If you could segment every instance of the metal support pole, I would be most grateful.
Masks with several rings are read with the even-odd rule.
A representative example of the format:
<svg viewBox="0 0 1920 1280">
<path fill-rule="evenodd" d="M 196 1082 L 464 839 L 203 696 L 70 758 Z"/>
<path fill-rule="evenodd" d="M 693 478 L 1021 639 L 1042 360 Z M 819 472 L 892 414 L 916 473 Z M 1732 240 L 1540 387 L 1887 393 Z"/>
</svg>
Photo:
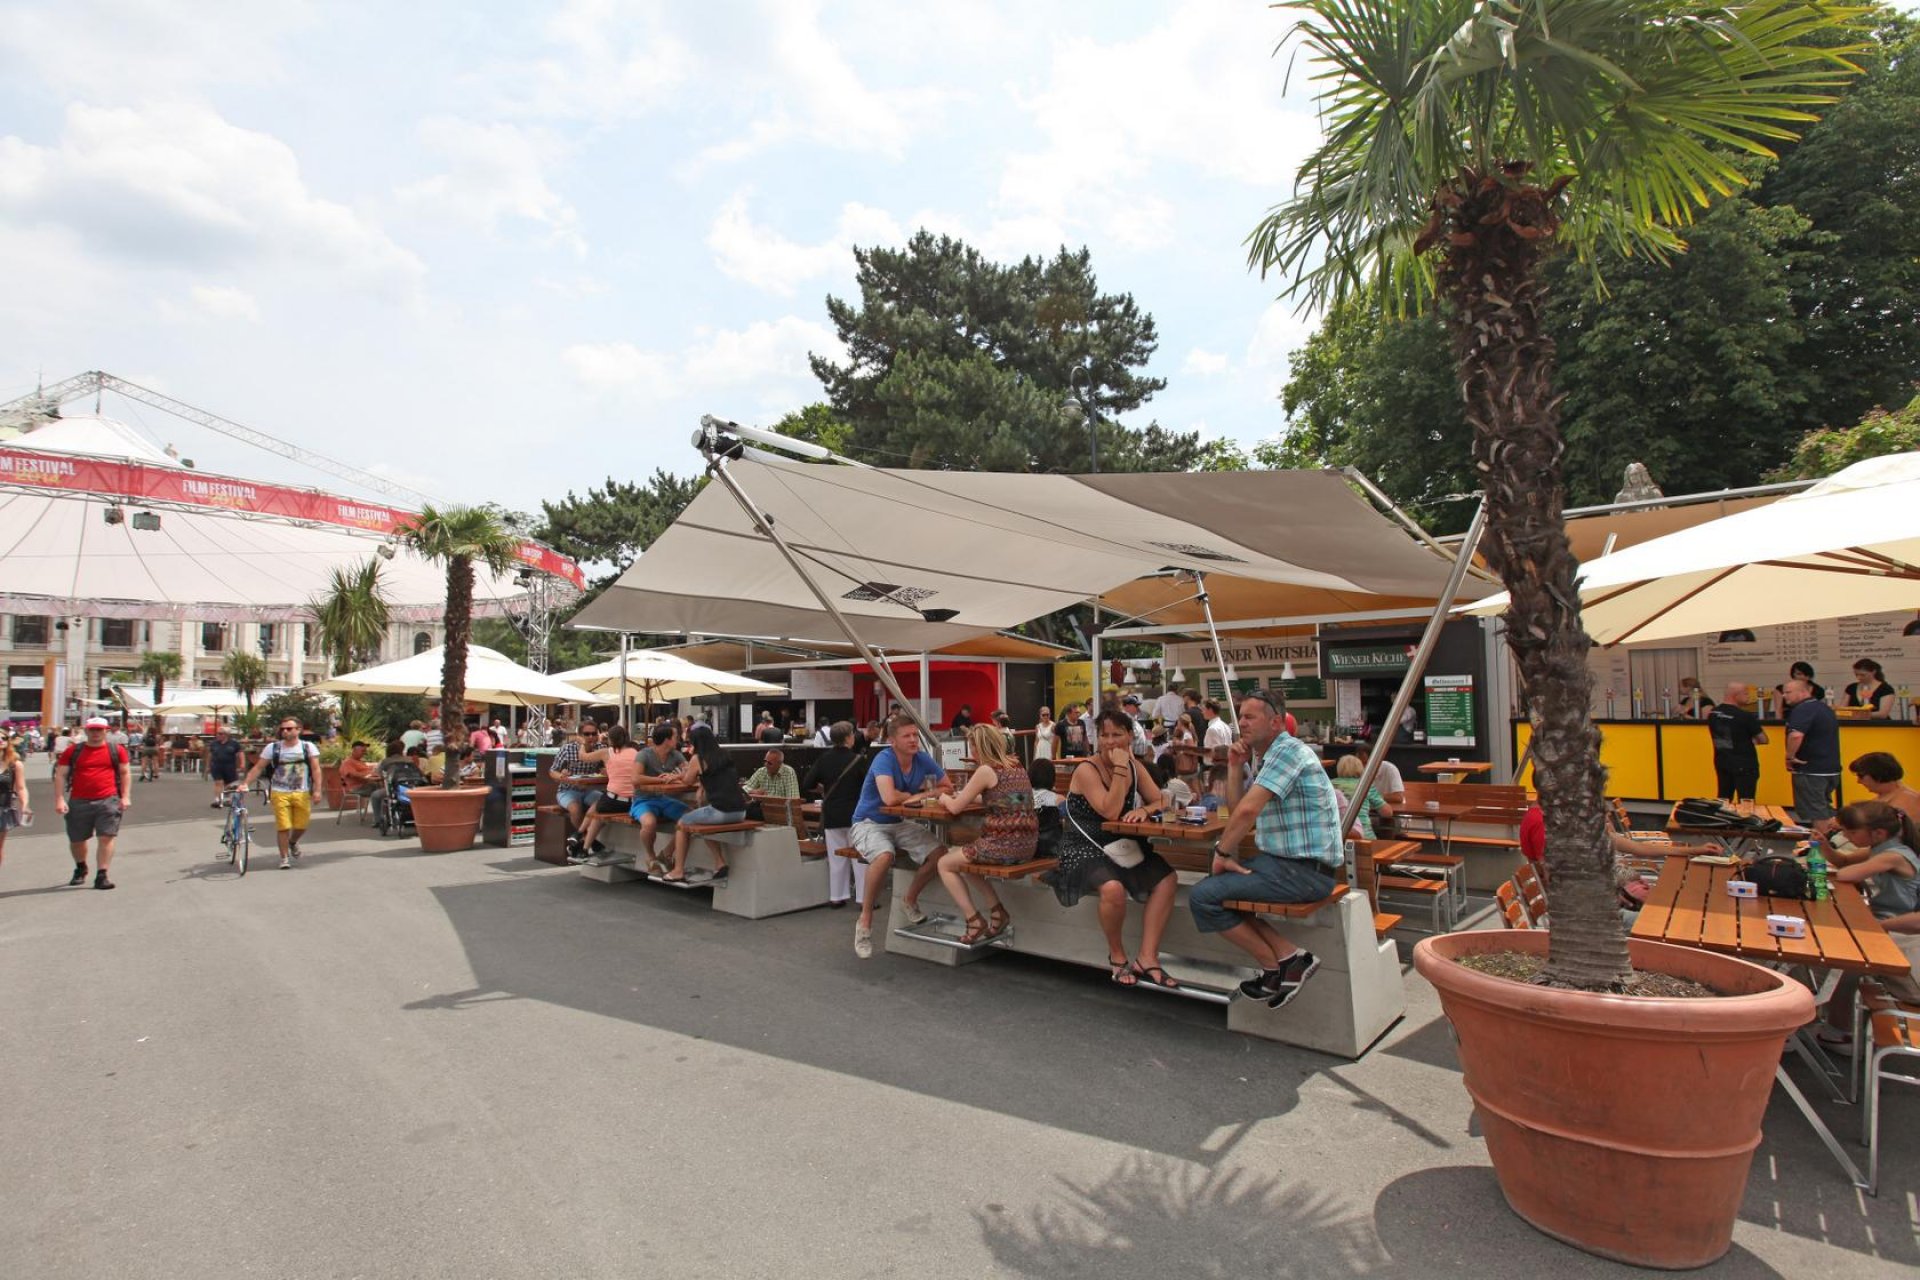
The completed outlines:
<svg viewBox="0 0 1920 1280">
<path fill-rule="evenodd" d="M 1104 679 L 1102 657 L 1102 638 L 1096 620 L 1090 640 L 1090 649 L 1092 672 L 1091 692 L 1089 704 L 1089 714 L 1097 717 L 1103 708 Z"/>
<path fill-rule="evenodd" d="M 923 726 L 930 726 L 930 662 L 928 653 L 922 651 L 919 656 L 919 690 L 920 696 L 919 719 Z"/>
<path fill-rule="evenodd" d="M 1360 778 L 1343 812 L 1340 829 L 1343 840 L 1356 821 L 1368 793 L 1396 733 L 1399 722 L 1423 676 L 1425 668 L 1473 558 L 1484 529 L 1486 507 L 1484 495 L 1459 547 L 1447 584 L 1430 617 L 1393 704 L 1379 731 Z"/>
<path fill-rule="evenodd" d="M 631 726 L 629 718 L 629 692 L 627 680 L 627 667 L 629 648 L 629 635 L 622 631 L 620 638 L 619 672 L 620 688 L 620 724 L 631 734 Z"/>
<path fill-rule="evenodd" d="M 891 695 L 920 728 L 925 743 L 932 744 L 933 735 L 924 714 L 917 711 L 908 701 L 889 668 L 862 639 L 829 595 L 818 585 L 803 563 L 782 540 L 772 523 L 731 475 L 723 458 L 709 453 L 708 473 L 722 483 L 761 533 L 769 539 L 868 666 L 881 681 Z"/>
<path fill-rule="evenodd" d="M 1223 696 L 1235 713 L 1226 717 L 1234 737 L 1238 738 L 1237 717 L 1237 701 L 1233 687 L 1233 673 L 1225 658 L 1224 651 L 1210 606 L 1210 598 L 1205 585 L 1205 574 L 1196 571 L 1197 600 L 1201 604 L 1208 632 L 1215 648 L 1216 659 L 1222 675 Z"/>
</svg>

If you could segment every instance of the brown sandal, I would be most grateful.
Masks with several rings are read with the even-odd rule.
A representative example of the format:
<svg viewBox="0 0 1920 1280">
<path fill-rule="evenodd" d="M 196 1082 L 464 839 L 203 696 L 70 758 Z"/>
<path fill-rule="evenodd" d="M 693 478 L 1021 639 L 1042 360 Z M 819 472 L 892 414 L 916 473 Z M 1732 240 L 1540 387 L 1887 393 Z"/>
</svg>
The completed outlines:
<svg viewBox="0 0 1920 1280">
<path fill-rule="evenodd" d="M 1167 990 L 1177 991 L 1182 989 L 1180 983 L 1159 966 L 1143 966 L 1136 960 L 1131 963 L 1130 968 L 1136 979 Z"/>
<path fill-rule="evenodd" d="M 991 938 L 997 938 L 1006 932 L 1010 926 L 1011 922 L 1010 916 L 1003 906 L 997 905 L 988 912 L 988 922 L 989 928 L 987 936 Z"/>
<path fill-rule="evenodd" d="M 973 946 L 990 939 L 994 935 L 988 931 L 987 922 L 979 915 L 970 913 L 963 918 L 968 927 L 958 940 L 961 946 Z"/>
</svg>

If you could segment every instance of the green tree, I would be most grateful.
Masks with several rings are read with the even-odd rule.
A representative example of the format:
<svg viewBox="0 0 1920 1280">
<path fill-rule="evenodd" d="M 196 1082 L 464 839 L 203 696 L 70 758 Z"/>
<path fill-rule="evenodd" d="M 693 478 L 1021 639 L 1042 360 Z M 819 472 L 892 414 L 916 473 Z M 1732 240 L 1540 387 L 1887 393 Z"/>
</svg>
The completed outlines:
<svg viewBox="0 0 1920 1280">
<path fill-rule="evenodd" d="M 484 507 L 437 507 L 429 505 L 397 531 L 400 538 L 421 557 L 446 566 L 445 643 L 441 695 L 442 724 L 451 742 L 459 732 L 466 691 L 466 672 L 471 629 L 476 563 L 483 564 L 496 574 L 504 573 L 516 562 L 517 542 L 496 510 Z M 443 786 L 453 790 L 460 785 L 459 770 L 448 768 Z"/>
<path fill-rule="evenodd" d="M 1166 384 L 1141 372 L 1158 346 L 1154 322 L 1129 295 L 1100 293 L 1087 250 L 999 266 L 959 240 L 920 231 L 902 249 L 856 249 L 858 303 L 830 297 L 826 308 L 849 357 L 843 365 L 815 355 L 811 366 L 824 385 L 833 418 L 851 427 L 849 447 L 860 460 L 898 467 L 952 467 L 1012 471 L 1084 471 L 1088 464 L 1088 431 L 1081 416 L 1064 409 L 1070 395 L 1088 399 L 1096 417 L 1102 470 L 1184 470 L 1198 458 L 1198 435 L 1126 428 L 1116 417 L 1138 409 Z"/>
<path fill-rule="evenodd" d="M 182 656 L 176 652 L 156 650 L 143 653 L 134 671 L 135 677 L 152 683 L 154 703 L 158 704 L 165 697 L 166 681 L 178 679 L 183 668 Z"/>
<path fill-rule="evenodd" d="M 1688 0 L 1302 0 L 1297 31 L 1321 71 L 1324 141 L 1302 166 L 1295 197 L 1272 210 L 1249 238 L 1252 265 L 1292 276 L 1294 292 L 1328 302 L 1376 288 L 1419 307 L 1441 299 L 1487 511 L 1484 552 L 1512 597 L 1505 628 L 1537 726 L 1534 759 L 1556 901 L 1546 980 L 1585 990 L 1619 989 L 1631 970 L 1616 903 L 1597 731 L 1589 718 L 1591 682 L 1573 558 L 1566 535 L 1555 345 L 1548 328 L 1548 261 L 1563 244 L 1597 267 L 1600 250 L 1670 259 L 1698 208 L 1742 185 L 1745 175 L 1710 145 L 1733 146 L 1765 156 L 1853 73 L 1844 41 L 1860 11 L 1781 0 L 1748 0 L 1705 11 Z"/>
<path fill-rule="evenodd" d="M 261 703 L 261 714 L 265 722 L 276 724 L 290 717 L 299 721 L 305 731 L 321 735 L 329 728 L 333 712 L 331 704 L 321 695 L 309 688 L 301 687 L 270 695 Z"/>
<path fill-rule="evenodd" d="M 422 696 L 407 694 L 370 694 L 357 699 L 357 715 L 365 724 L 368 732 L 377 737 L 382 745 L 400 736 L 415 720 L 424 722 L 429 712 L 428 700 Z"/>
<path fill-rule="evenodd" d="M 591 581 L 594 594 L 607 585 L 670 525 L 705 485 L 705 477 L 681 477 L 657 468 L 650 479 L 640 484 L 610 479 L 580 497 L 570 492 L 559 502 L 542 502 L 543 519 L 535 527 L 534 536 L 585 566 L 600 568 L 600 575 Z"/>
<path fill-rule="evenodd" d="M 1769 480 L 1822 479 L 1854 463 L 1890 454 L 1920 450 L 1920 394 L 1895 412 L 1874 408 L 1854 427 L 1843 429 L 1820 428 L 1803 436 L 1788 461 L 1769 476 Z"/>
<path fill-rule="evenodd" d="M 382 578 L 382 565 L 378 559 L 370 557 L 355 567 L 332 569 L 327 590 L 309 603 L 321 650 L 331 658 L 332 674 L 343 674 L 371 663 L 378 653 L 391 621 L 391 613 Z"/>
<path fill-rule="evenodd" d="M 837 417 L 832 405 L 816 401 L 788 414 L 772 426 L 774 431 L 785 436 L 817 445 L 843 455 L 853 446 L 853 429 L 851 425 Z"/>
<path fill-rule="evenodd" d="M 237 649 L 228 653 L 222 663 L 221 672 L 227 686 L 242 694 L 246 701 L 247 715 L 253 717 L 255 693 L 268 682 L 269 669 L 264 658 L 246 651 Z"/>
<path fill-rule="evenodd" d="M 592 664 L 597 660 L 596 644 L 605 644 L 612 638 L 600 633 L 568 630 L 557 623 L 549 636 L 548 667 L 550 671 L 564 671 Z M 496 617 L 475 618 L 473 625 L 473 642 L 495 650 L 523 665 L 527 662 L 528 648 L 525 635 L 513 621 Z"/>
</svg>

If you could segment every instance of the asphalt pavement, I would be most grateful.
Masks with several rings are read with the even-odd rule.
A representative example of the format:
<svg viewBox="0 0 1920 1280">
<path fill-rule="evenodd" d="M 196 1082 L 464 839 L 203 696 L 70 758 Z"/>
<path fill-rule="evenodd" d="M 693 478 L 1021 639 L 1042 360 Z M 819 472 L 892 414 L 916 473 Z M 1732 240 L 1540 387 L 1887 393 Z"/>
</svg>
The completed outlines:
<svg viewBox="0 0 1920 1280">
<path fill-rule="evenodd" d="M 277 871 L 268 818 L 244 880 L 218 861 L 218 819 L 203 783 L 172 777 L 138 787 L 109 892 L 64 887 L 70 864 L 42 764 L 34 764 L 36 827 L 7 838 L 0 892 L 0 1275 L 31 1280 L 91 1277 L 1017 1277 L 1582 1277 L 1632 1274 L 1539 1236 L 1507 1210 L 1489 1169 L 1433 992 L 1408 970 L 1409 1015 L 1356 1064 L 1228 1033 L 1218 1008 L 1109 985 L 1102 973 L 1007 955 L 955 970 L 891 956 L 853 957 L 851 912 L 818 910 L 756 923 L 711 912 L 701 895 L 640 884 L 606 886 L 502 848 L 434 856 L 323 812 L 296 870 Z M 1889 1155 L 1878 1200 L 1855 1193 L 1791 1106 L 1776 1096 L 1731 1254 L 1702 1276 L 1911 1276 L 1920 1264 L 1920 1090 L 1893 1088 L 1885 1113 Z M 1858 1135 L 1857 1109 L 1820 1103 L 1843 1141 Z"/>
</svg>

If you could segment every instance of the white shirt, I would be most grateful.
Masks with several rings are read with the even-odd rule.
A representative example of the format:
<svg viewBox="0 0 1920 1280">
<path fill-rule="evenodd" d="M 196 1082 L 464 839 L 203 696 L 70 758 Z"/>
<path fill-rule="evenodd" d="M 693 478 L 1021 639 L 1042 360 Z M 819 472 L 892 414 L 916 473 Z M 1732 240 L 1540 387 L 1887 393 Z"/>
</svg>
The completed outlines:
<svg viewBox="0 0 1920 1280">
<path fill-rule="evenodd" d="M 1224 717 L 1216 717 L 1207 724 L 1203 746 L 1210 751 L 1214 748 L 1231 745 L 1233 738 L 1232 729 Z"/>
<path fill-rule="evenodd" d="M 1055 728 L 1055 722 L 1049 721 L 1042 723 L 1037 723 L 1034 732 L 1033 759 L 1051 759 L 1053 755 Z"/>
<path fill-rule="evenodd" d="M 1405 791 L 1405 783 L 1400 771 L 1390 760 L 1383 758 L 1376 774 L 1374 786 L 1384 797 Z"/>
<path fill-rule="evenodd" d="M 1170 691 L 1161 695 L 1154 705 L 1154 713 L 1159 720 L 1170 726 L 1174 725 L 1185 709 L 1184 699 L 1179 693 Z"/>
</svg>

